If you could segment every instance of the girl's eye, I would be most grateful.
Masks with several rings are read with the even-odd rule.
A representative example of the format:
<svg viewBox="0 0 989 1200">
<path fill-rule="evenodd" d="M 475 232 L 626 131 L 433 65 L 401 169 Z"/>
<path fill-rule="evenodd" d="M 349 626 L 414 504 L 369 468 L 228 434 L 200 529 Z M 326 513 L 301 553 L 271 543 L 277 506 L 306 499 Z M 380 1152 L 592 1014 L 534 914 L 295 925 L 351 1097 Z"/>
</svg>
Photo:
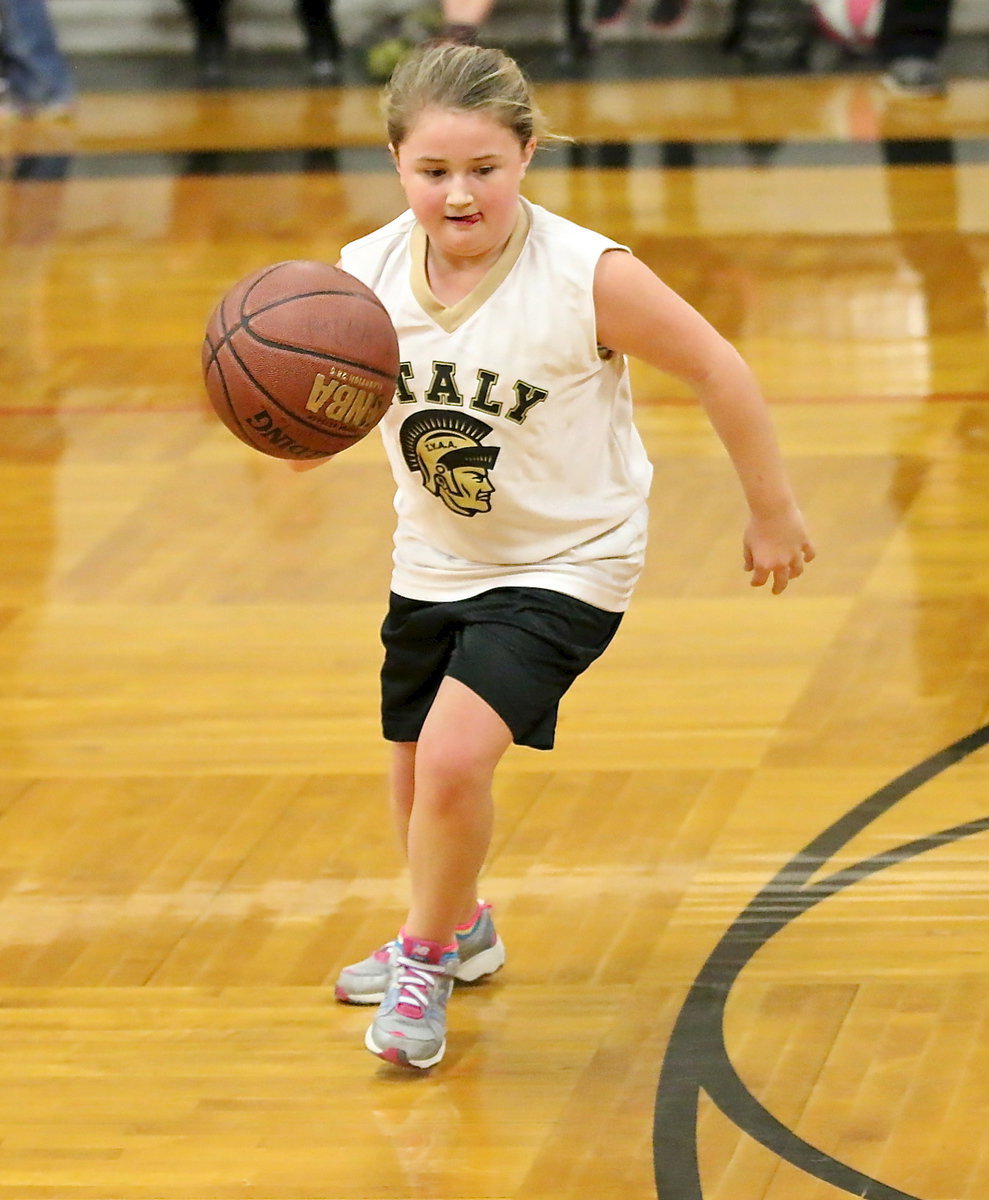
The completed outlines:
<svg viewBox="0 0 989 1200">
<path fill-rule="evenodd" d="M 494 171 L 494 167 L 491 165 L 485 165 L 478 168 L 478 173 L 481 175 L 487 175 Z"/>
</svg>

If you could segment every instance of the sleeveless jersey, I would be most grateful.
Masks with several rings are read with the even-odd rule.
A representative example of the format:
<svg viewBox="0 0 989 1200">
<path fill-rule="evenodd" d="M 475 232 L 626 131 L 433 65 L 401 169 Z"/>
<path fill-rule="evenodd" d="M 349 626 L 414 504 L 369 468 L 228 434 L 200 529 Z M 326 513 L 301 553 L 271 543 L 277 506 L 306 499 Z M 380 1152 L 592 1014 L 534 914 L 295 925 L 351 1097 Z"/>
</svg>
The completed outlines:
<svg viewBox="0 0 989 1200">
<path fill-rule="evenodd" d="M 413 600 L 444 601 L 463 599 L 497 586 L 532 586 L 559 591 L 608 611 L 624 611 L 643 563 L 652 468 L 633 422 L 627 363 L 622 356 L 598 353 L 593 295 L 594 272 L 601 253 L 627 250 L 616 242 L 523 200 L 516 229 L 499 261 L 466 299 L 446 308 L 430 292 L 426 275 L 426 238 L 410 211 L 341 250 L 340 265 L 376 291 L 398 331 L 402 362 L 399 389 L 379 427 L 396 483 L 396 525 L 392 590 Z"/>
</svg>

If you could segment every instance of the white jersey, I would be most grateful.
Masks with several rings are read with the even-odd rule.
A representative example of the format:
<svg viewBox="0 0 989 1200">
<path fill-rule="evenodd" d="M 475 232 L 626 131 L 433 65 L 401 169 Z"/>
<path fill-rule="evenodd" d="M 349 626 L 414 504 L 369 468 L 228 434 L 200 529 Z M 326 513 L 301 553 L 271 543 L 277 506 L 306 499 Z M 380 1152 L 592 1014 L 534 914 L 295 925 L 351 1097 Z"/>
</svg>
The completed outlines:
<svg viewBox="0 0 989 1200">
<path fill-rule="evenodd" d="M 402 362 L 398 392 L 380 428 L 397 486 L 393 591 L 412 599 L 440 601 L 463 599 L 496 586 L 529 586 L 557 590 L 609 611 L 624 611 L 643 563 L 652 468 L 633 422 L 627 365 L 623 357 L 598 353 L 592 279 L 601 253 L 626 247 L 522 200 L 519 222 L 500 260 L 466 299 L 446 308 L 430 293 L 426 273 L 426 238 L 411 212 L 343 248 L 340 265 L 372 288 L 388 310 L 398 332 Z"/>
</svg>

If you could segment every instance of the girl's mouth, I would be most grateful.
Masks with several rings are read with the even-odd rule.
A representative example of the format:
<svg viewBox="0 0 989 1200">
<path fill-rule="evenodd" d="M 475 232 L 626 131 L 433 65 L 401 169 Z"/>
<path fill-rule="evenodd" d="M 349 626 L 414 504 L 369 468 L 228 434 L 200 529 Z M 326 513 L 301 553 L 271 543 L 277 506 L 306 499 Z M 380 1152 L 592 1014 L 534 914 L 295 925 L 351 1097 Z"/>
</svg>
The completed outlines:
<svg viewBox="0 0 989 1200">
<path fill-rule="evenodd" d="M 473 213 L 471 214 L 450 216 L 448 220 L 464 225 L 473 225 L 481 219 L 481 213 Z"/>
</svg>

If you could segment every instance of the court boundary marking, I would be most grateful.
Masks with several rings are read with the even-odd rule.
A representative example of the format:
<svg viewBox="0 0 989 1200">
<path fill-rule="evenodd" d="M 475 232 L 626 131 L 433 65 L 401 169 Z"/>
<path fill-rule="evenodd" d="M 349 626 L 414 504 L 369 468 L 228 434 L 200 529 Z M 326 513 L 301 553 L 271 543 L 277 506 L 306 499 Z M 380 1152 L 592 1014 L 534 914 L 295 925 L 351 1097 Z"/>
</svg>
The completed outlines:
<svg viewBox="0 0 989 1200">
<path fill-rule="evenodd" d="M 989 830 L 989 815 L 908 842 L 811 882 L 811 877 L 859 833 L 917 789 L 989 743 L 989 723 L 940 750 L 877 790 L 825 829 L 783 866 L 732 922 L 699 972 L 682 1006 L 665 1054 L 657 1090 L 653 1127 L 654 1169 L 658 1195 L 665 1200 L 704 1200 L 698 1160 L 697 1121 L 701 1094 L 706 1095 L 737 1128 L 803 1172 L 864 1200 L 921 1200 L 839 1161 L 803 1139 L 772 1115 L 750 1092 L 731 1064 L 724 1036 L 724 1011 L 734 982 L 759 949 L 797 917 L 844 888 L 933 849 Z"/>
</svg>

